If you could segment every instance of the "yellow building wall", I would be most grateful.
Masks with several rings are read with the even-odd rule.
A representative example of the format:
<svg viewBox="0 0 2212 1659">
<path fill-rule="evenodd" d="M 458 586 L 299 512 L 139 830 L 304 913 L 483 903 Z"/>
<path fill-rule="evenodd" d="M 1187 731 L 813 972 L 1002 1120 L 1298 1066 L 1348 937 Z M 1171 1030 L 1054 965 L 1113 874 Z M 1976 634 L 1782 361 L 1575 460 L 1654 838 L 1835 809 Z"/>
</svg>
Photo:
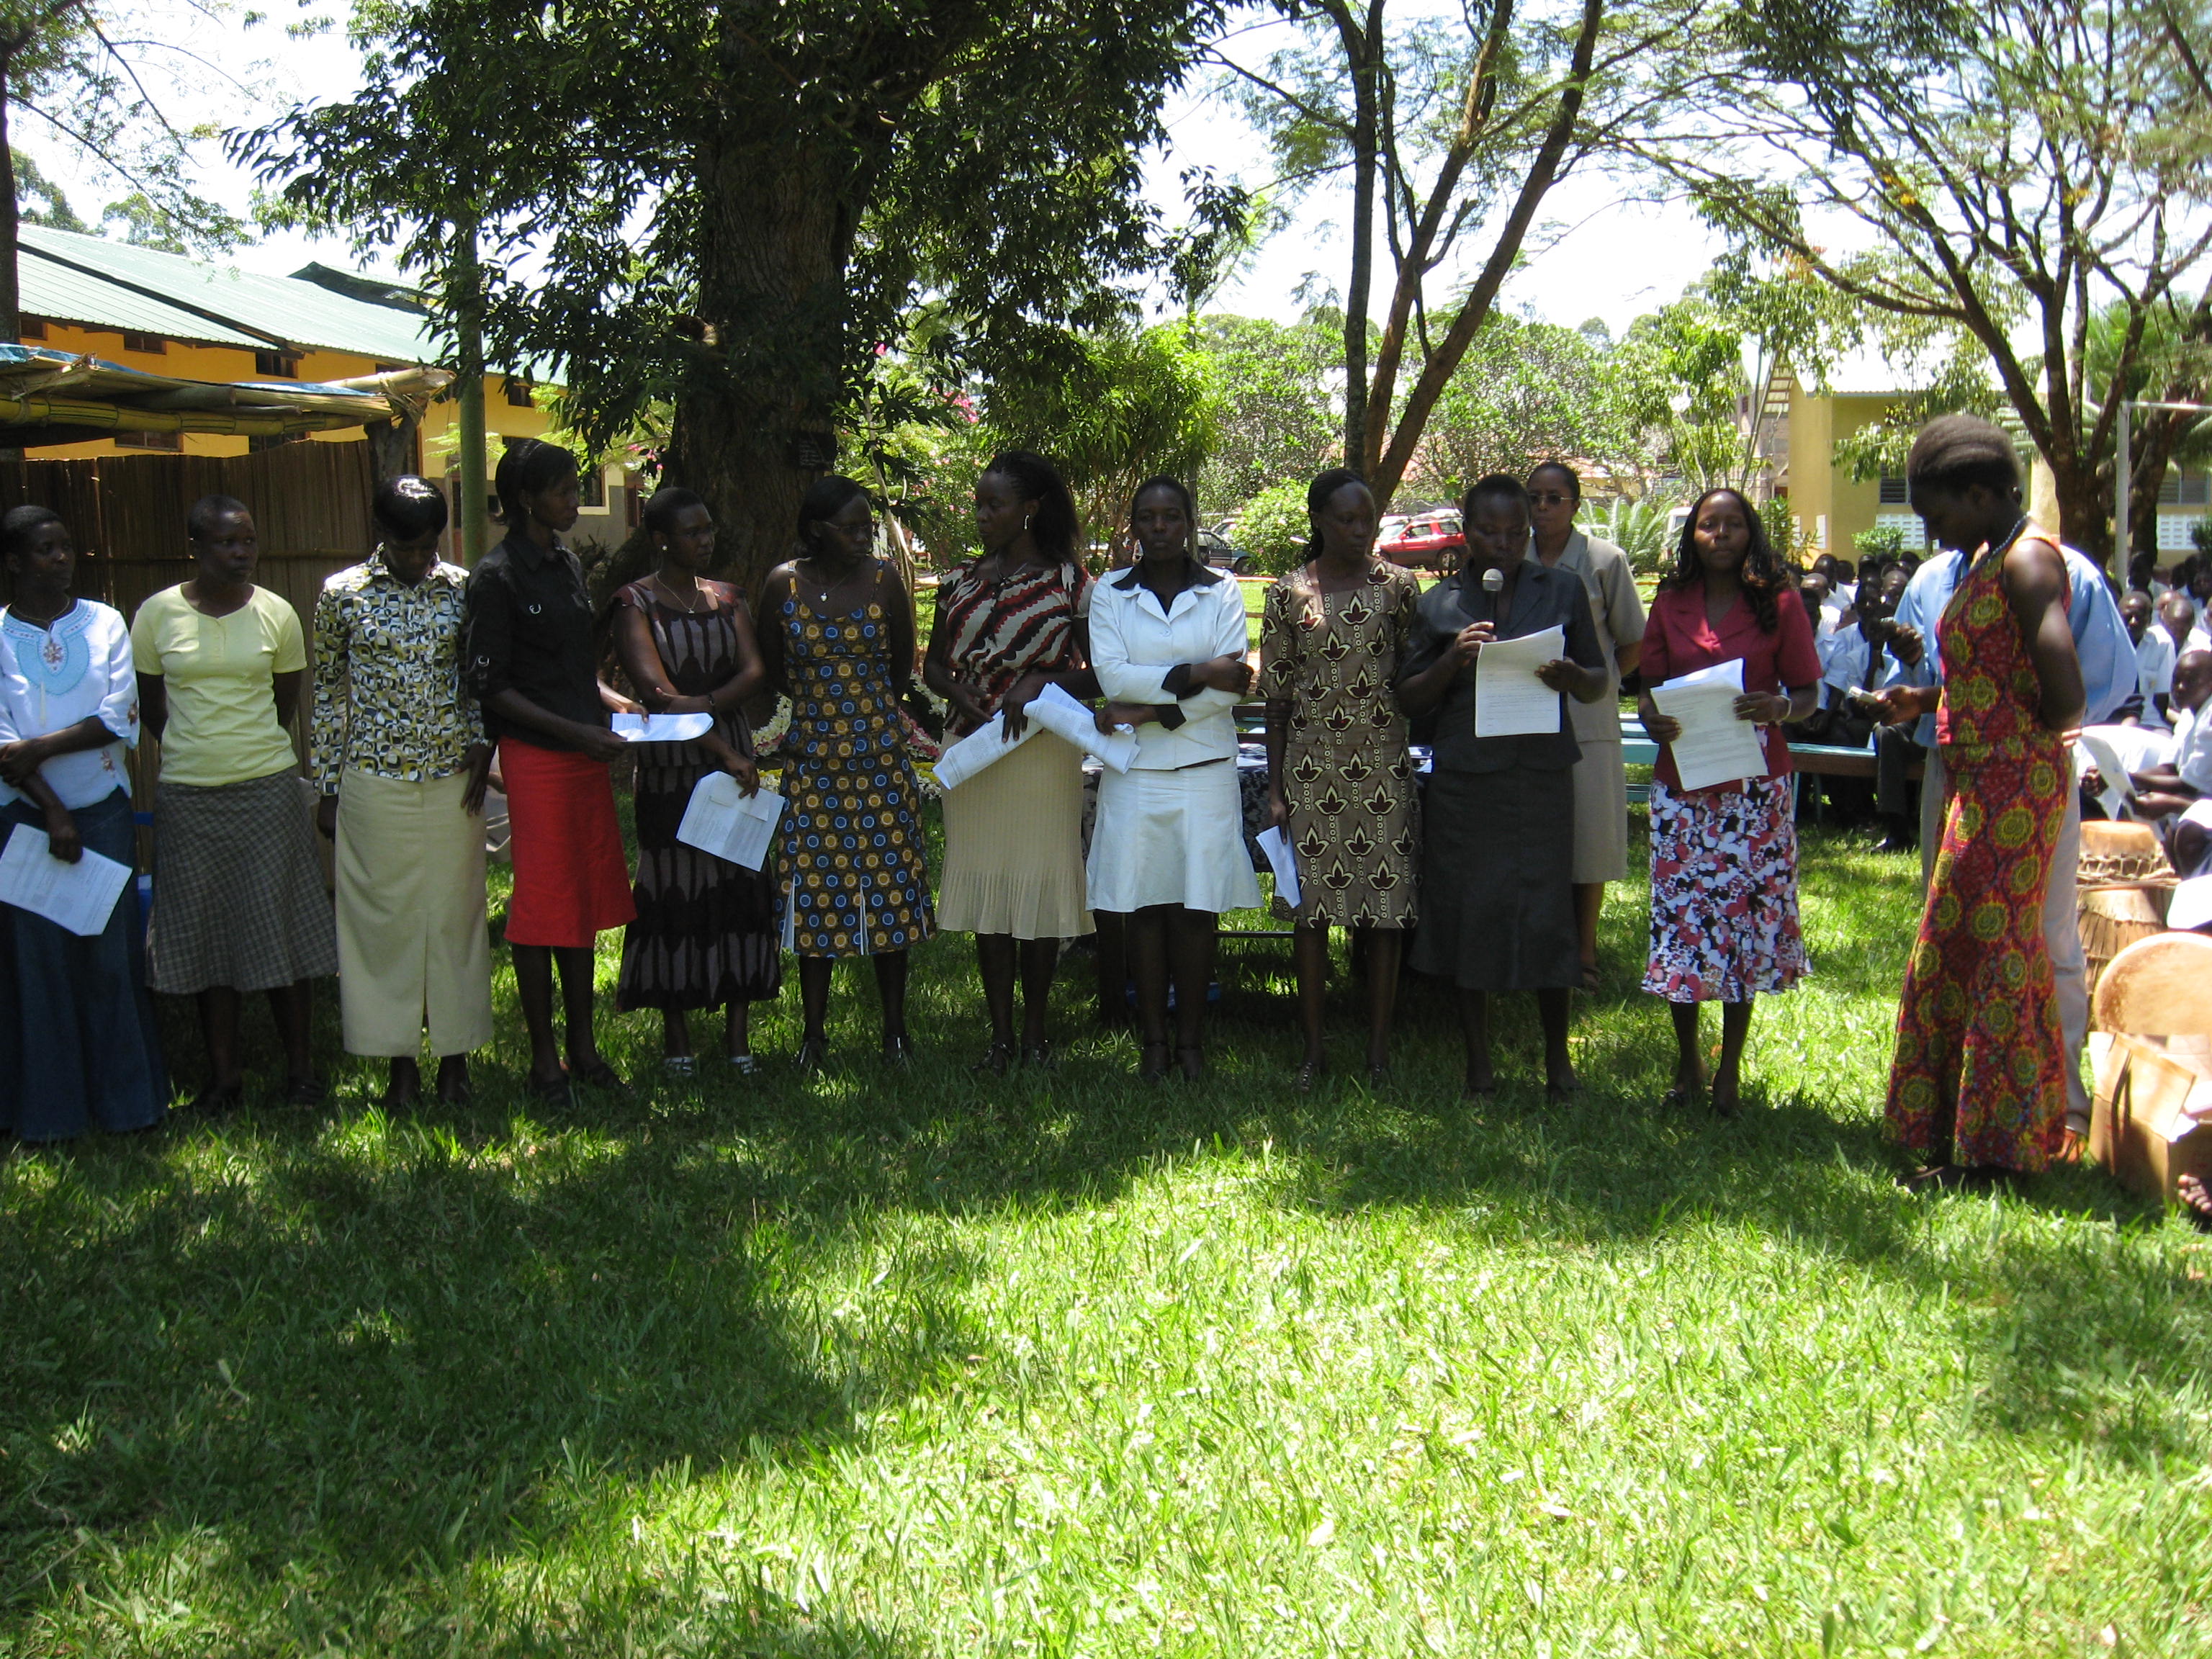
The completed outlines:
<svg viewBox="0 0 2212 1659">
<path fill-rule="evenodd" d="M 1877 479 L 1857 480 L 1834 459 L 1834 443 L 1880 418 L 1895 399 L 1889 394 L 1825 395 L 1794 388 L 1790 405 L 1790 507 L 1798 519 L 1808 544 L 1848 559 L 1855 556 L 1854 537 L 1875 527 L 1879 514 L 1906 514 L 1904 506 L 1882 507 Z M 1907 532 L 1907 546 L 1914 544 L 1913 533 Z"/>
<path fill-rule="evenodd" d="M 221 383 L 261 380 L 252 349 L 167 338 L 162 353 L 126 350 L 121 331 L 97 330 L 48 319 L 45 338 L 33 343 L 76 354 L 95 356 L 126 367 L 175 378 Z M 246 454 L 251 445 L 246 437 L 186 433 L 177 451 L 149 451 L 103 439 L 26 450 L 27 459 L 54 459 L 149 453 L 177 453 L 221 456 Z M 552 424 L 544 410 L 508 402 L 504 375 L 485 378 L 486 423 L 495 465 L 499 438 L 545 437 Z M 428 406 L 419 428 L 422 465 L 428 475 L 440 477 L 453 468 L 450 434 L 458 423 L 459 404 L 449 394 Z M 612 543 L 628 534 L 620 489 L 627 479 L 619 466 L 603 469 L 602 504 L 585 508 L 576 534 Z M 300 355 L 297 379 L 325 382 L 360 378 L 393 366 L 365 356 L 313 349 Z M 311 434 L 312 441 L 362 441 L 360 428 Z"/>
</svg>

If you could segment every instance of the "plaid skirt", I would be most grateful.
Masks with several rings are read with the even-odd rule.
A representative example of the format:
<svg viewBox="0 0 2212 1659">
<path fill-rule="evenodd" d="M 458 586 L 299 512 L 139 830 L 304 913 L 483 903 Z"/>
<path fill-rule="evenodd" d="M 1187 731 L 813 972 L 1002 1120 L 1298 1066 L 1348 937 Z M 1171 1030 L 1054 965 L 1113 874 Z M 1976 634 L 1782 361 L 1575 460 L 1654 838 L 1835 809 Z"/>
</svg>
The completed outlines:
<svg viewBox="0 0 2212 1659">
<path fill-rule="evenodd" d="M 337 971 L 333 903 L 325 891 L 307 805 L 298 773 L 289 769 L 258 779 L 206 787 L 163 781 L 157 791 L 154 829 L 153 897 L 146 945 L 148 983 L 156 992 L 185 995 L 219 987 L 246 992 L 270 989 Z"/>
</svg>

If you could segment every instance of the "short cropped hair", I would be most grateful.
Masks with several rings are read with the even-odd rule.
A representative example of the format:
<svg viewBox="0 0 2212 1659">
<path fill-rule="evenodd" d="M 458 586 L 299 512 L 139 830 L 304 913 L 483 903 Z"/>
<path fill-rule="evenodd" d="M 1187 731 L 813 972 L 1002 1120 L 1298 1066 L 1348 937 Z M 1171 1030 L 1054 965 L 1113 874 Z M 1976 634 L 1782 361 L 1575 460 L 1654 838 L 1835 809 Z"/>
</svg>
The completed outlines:
<svg viewBox="0 0 2212 1659">
<path fill-rule="evenodd" d="M 187 535 L 193 540 L 201 540 L 211 534 L 222 519 L 233 514 L 248 514 L 248 508 L 241 501 L 226 495 L 210 494 L 199 498 L 189 509 L 186 517 Z"/>
<path fill-rule="evenodd" d="M 2009 435 L 1994 423 L 1972 416 L 1958 414 L 1938 416 L 1923 427 L 1914 441 L 1905 465 L 1908 484 L 1959 493 L 1978 485 L 1998 492 L 2018 489 L 2021 482 L 2018 459 Z"/>
</svg>

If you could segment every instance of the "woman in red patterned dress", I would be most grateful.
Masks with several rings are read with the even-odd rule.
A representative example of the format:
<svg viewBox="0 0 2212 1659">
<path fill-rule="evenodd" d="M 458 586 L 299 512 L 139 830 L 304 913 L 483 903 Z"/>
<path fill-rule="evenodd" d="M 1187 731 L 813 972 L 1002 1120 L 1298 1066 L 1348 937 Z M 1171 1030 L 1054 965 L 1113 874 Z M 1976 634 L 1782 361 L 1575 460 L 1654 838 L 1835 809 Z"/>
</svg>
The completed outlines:
<svg viewBox="0 0 2212 1659">
<path fill-rule="evenodd" d="M 1967 563 L 1938 626 L 1945 681 L 1941 688 L 1892 687 L 1883 694 L 1893 723 L 1936 712 L 1940 750 L 1953 793 L 1917 939 L 1906 969 L 1887 1103 L 1888 1123 L 1900 1144 L 1931 1160 L 1905 1180 L 1907 1186 L 1981 1188 L 2044 1167 L 2063 1146 L 2067 1097 L 2053 972 L 2040 922 L 2045 888 L 2072 776 L 2064 734 L 2082 719 L 2085 691 L 2068 621 L 2069 580 L 2055 542 L 2033 527 L 2022 507 L 2020 472 L 2009 438 L 1997 427 L 1967 416 L 1933 421 L 1917 438 L 1906 466 L 1911 502 L 1939 546 L 1962 553 Z"/>
<path fill-rule="evenodd" d="M 1002 1076 L 1015 1059 L 1014 994 L 1018 968 L 1024 999 L 1019 1053 L 1023 1065 L 1048 1065 L 1047 1011 L 1060 940 L 1091 934 L 1081 837 L 1083 755 L 1051 732 L 1037 731 L 1011 754 L 943 796 L 945 859 L 937 910 L 941 928 L 974 933 L 993 1037 L 976 1071 Z M 939 580 L 935 623 L 924 666 L 925 684 L 951 706 L 948 738 L 964 738 L 1001 714 L 1007 741 L 1022 736 L 1028 704 L 1050 684 L 1080 697 L 1096 694 L 1087 660 L 1091 576 L 1080 562 L 1079 520 L 1070 491 L 1045 457 L 1026 451 L 1005 451 L 995 456 L 976 484 L 975 514 L 983 555 Z"/>
</svg>

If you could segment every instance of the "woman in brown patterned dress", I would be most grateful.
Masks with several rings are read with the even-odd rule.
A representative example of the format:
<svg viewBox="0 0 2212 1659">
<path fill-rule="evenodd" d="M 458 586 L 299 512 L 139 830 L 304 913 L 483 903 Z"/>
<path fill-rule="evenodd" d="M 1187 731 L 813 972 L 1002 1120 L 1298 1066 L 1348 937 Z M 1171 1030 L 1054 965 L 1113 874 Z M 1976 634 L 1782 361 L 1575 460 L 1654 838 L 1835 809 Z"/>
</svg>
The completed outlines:
<svg viewBox="0 0 2212 1659">
<path fill-rule="evenodd" d="M 1306 1048 L 1297 1084 L 1309 1089 L 1325 1066 L 1323 1028 L 1330 926 L 1355 929 L 1364 945 L 1369 995 L 1368 1073 L 1377 1081 L 1385 1073 L 1404 928 L 1413 926 L 1416 909 L 1414 790 L 1407 722 L 1391 688 L 1420 594 L 1413 574 L 1371 555 L 1378 522 L 1375 498 L 1357 473 L 1337 468 L 1316 477 L 1307 493 L 1311 535 L 1304 564 L 1276 580 L 1267 595 L 1262 616 L 1261 690 L 1266 702 L 1271 817 L 1288 834 L 1296 856 L 1302 897 L 1295 913 L 1294 951 Z"/>
<path fill-rule="evenodd" d="M 650 499 L 642 516 L 660 556 L 653 574 L 618 591 L 611 604 L 612 641 L 623 672 L 650 714 L 706 713 L 715 718 L 713 730 L 693 741 L 635 744 L 636 918 L 627 929 L 617 991 L 620 1009 L 658 1008 L 663 1015 L 665 1066 L 674 1074 L 695 1072 L 686 1011 L 726 1006 L 725 1057 L 742 1074 L 755 1071 L 749 1042 L 749 1004 L 776 997 L 781 980 L 775 884 L 768 872 L 746 869 L 675 839 L 695 787 L 712 770 L 726 771 L 751 794 L 759 786 L 742 704 L 762 688 L 764 672 L 750 614 L 734 588 L 701 575 L 713 563 L 716 531 L 706 503 L 689 489 L 665 489 Z"/>
<path fill-rule="evenodd" d="M 1024 1066 L 1048 1063 L 1047 1011 L 1060 940 L 1091 933 L 1081 840 L 1082 754 L 1057 736 L 1039 730 L 1011 754 L 944 795 L 945 858 L 938 909 L 940 927 L 974 933 L 993 1038 L 977 1070 L 1003 1075 L 1014 1057 L 1013 996 L 1018 954 L 1024 1004 L 1020 1054 Z M 952 706 L 950 736 L 965 737 L 1002 713 L 1008 739 L 1020 736 L 1029 702 L 1051 683 L 1082 697 L 1096 694 L 1087 662 L 1091 578 L 1079 560 L 1077 511 L 1066 486 L 1044 457 L 1020 450 L 999 453 L 976 483 L 975 511 L 983 555 L 943 578 L 937 591 L 937 616 L 924 668 L 925 683 Z"/>
</svg>

